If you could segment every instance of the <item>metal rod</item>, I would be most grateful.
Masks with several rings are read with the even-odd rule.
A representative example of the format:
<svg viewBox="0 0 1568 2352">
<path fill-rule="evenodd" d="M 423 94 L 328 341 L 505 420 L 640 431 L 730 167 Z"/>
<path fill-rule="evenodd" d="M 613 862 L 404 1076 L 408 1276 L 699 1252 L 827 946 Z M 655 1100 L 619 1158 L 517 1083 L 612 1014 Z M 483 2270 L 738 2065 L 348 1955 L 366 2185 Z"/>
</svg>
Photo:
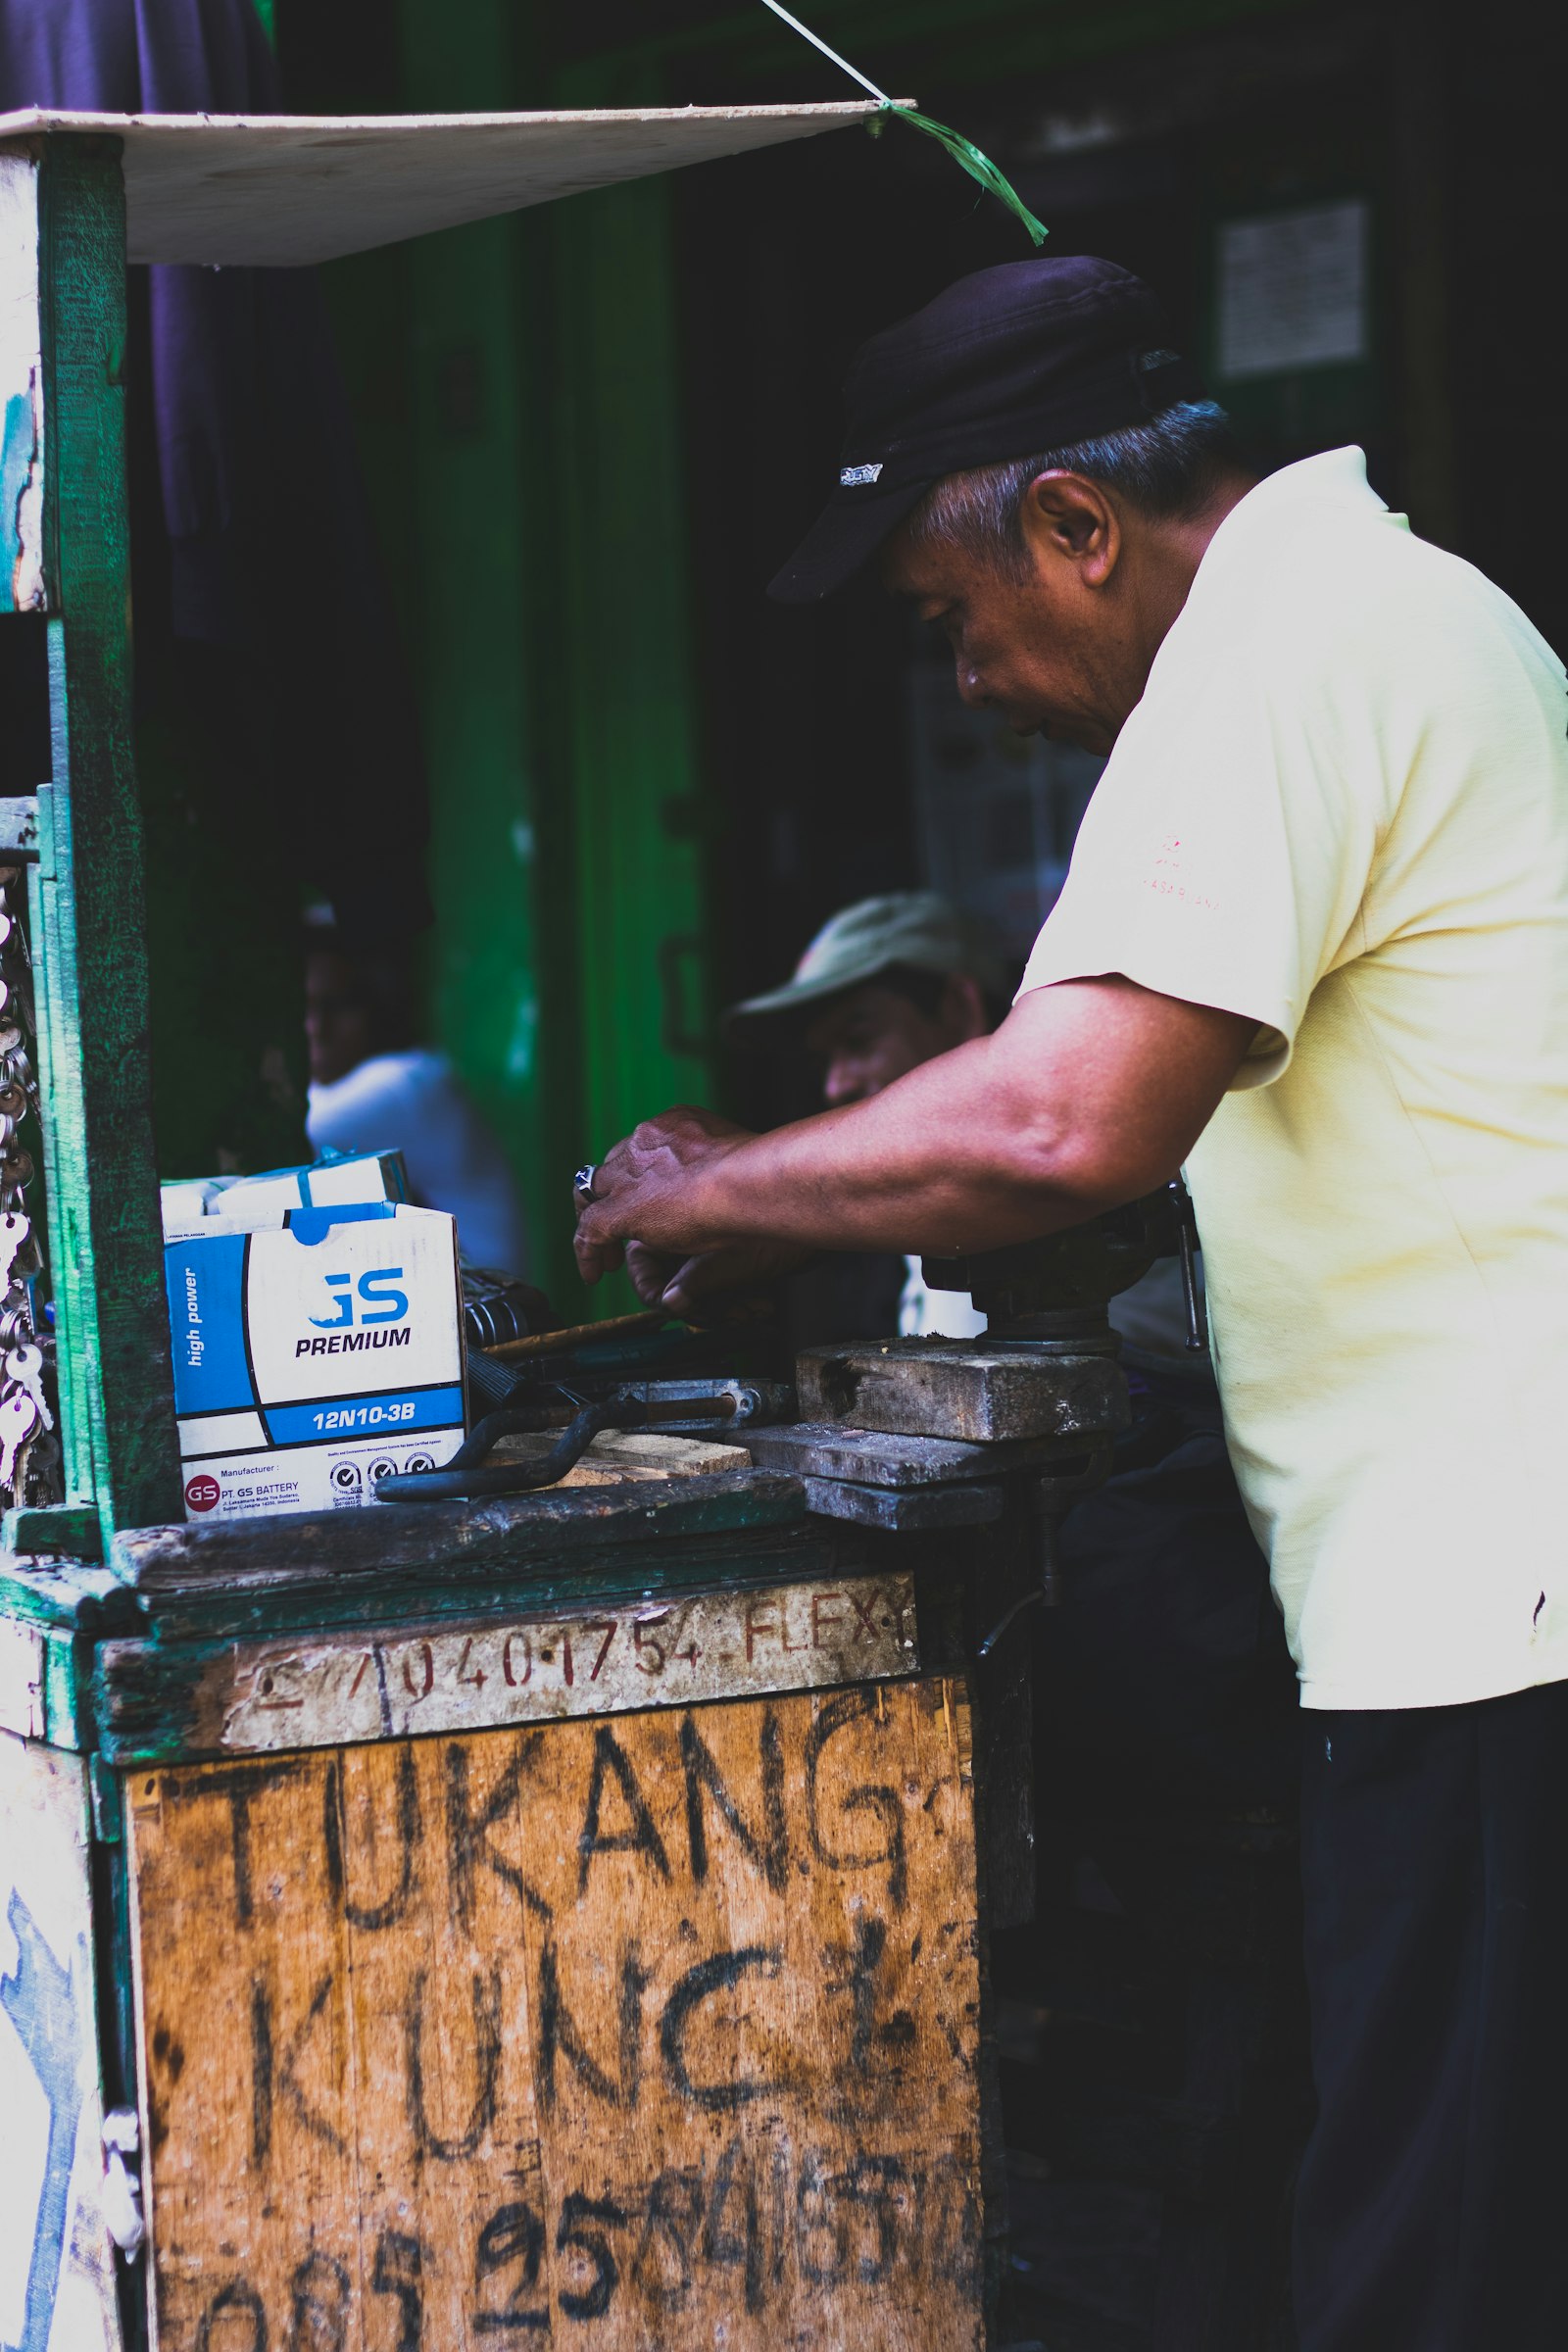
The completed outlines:
<svg viewBox="0 0 1568 2352">
<path fill-rule="evenodd" d="M 673 1319 L 664 1309 L 655 1308 L 501 1343 L 482 1351 L 494 1360 L 510 1361 L 525 1357 L 561 1352 L 577 1347 L 655 1331 Z"/>
<path fill-rule="evenodd" d="M 560 1406 L 503 1408 L 480 1419 L 449 1463 L 439 1470 L 395 1474 L 379 1481 L 373 1490 L 377 1501 L 398 1502 L 474 1498 L 534 1491 L 559 1483 L 585 1453 L 595 1437 L 610 1429 L 628 1434 L 665 1420 L 679 1420 L 686 1426 L 699 1417 L 720 1424 L 734 1416 L 737 1400 L 730 1394 L 706 1399 L 659 1397 L 642 1400 L 623 1393 L 576 1410 Z M 535 1433 L 562 1428 L 558 1442 L 535 1459 L 489 1464 L 486 1459 L 503 1437 Z"/>
<path fill-rule="evenodd" d="M 557 1484 L 577 1462 L 595 1437 L 607 1428 L 623 1426 L 628 1408 L 612 1397 L 583 1407 L 545 1454 L 531 1461 L 485 1465 L 478 1458 L 502 1436 L 535 1420 L 532 1414 L 501 1412 L 485 1417 L 450 1463 L 443 1470 L 391 1475 L 379 1481 L 374 1488 L 376 1501 L 396 1502 L 464 1499 L 529 1492 Z"/>
</svg>

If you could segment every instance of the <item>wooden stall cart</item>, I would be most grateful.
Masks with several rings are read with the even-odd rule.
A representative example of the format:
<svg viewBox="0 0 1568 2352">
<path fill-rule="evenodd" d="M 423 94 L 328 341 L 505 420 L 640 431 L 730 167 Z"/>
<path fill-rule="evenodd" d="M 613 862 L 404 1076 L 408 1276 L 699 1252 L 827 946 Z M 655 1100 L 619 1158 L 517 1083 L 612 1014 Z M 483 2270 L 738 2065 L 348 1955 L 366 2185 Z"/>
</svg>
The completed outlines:
<svg viewBox="0 0 1568 2352">
<path fill-rule="evenodd" d="M 949 2346 L 979 2341 L 982 2269 L 977 1899 L 967 1689 L 960 1674 L 923 1675 L 911 1576 L 867 1568 L 806 1510 L 797 1481 L 752 1470 L 623 1482 L 515 1503 L 131 1532 L 112 1540 L 109 1567 L 19 1567 L 5 1580 L 7 1918 L 16 1957 L 0 1961 L 9 2111 L 28 2118 L 30 2303 L 5 2317 L 9 2342 L 81 2348 L 136 2341 L 136 2273 L 118 2316 L 97 2147 L 103 2101 L 139 2103 L 151 2340 L 162 2347 L 468 2345 L 561 2330 L 583 2342 Z"/>
<path fill-rule="evenodd" d="M 852 106 L 352 123 L 14 117 L 0 122 L 0 608 L 47 617 L 53 773 L 4 811 L 0 862 L 27 874 L 56 1342 L 58 1494 L 46 1451 L 0 1455 L 13 1494 L 0 1571 L 0 2340 L 24 2352 L 470 2352 L 501 2341 L 940 2348 L 981 2342 L 987 2211 L 981 2141 L 981 1907 L 962 1639 L 939 1576 L 870 1561 L 857 1528 L 808 1517 L 799 1479 L 750 1465 L 615 1479 L 514 1501 L 183 1525 L 149 1116 L 138 809 L 130 748 L 122 368 L 125 260 L 287 265 L 864 118 Z"/>
</svg>

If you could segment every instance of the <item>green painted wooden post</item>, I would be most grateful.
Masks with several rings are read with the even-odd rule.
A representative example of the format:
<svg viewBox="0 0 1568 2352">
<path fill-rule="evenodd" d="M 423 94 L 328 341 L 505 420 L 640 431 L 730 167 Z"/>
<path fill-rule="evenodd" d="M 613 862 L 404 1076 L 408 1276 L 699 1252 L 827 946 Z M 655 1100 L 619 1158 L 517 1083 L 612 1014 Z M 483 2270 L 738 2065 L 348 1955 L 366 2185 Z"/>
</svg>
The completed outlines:
<svg viewBox="0 0 1568 2352">
<path fill-rule="evenodd" d="M 59 135 L 40 142 L 37 185 L 44 445 L 44 592 L 48 614 L 53 780 L 39 792 L 40 845 L 33 903 L 48 1207 L 48 1255 L 57 1318 L 67 1504 L 95 1506 L 103 1533 L 182 1515 L 152 1128 L 140 820 L 131 752 L 131 661 L 122 366 L 125 333 L 124 203 L 118 140 Z"/>
</svg>

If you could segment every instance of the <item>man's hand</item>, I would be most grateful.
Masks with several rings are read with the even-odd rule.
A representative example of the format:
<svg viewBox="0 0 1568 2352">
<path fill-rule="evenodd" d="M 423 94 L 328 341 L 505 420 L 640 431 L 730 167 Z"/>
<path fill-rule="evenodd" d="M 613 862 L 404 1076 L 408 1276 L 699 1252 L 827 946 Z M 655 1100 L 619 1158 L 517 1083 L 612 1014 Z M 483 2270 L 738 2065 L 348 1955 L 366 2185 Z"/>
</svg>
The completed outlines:
<svg viewBox="0 0 1568 2352">
<path fill-rule="evenodd" d="M 705 1277 L 717 1283 L 738 1247 L 788 1244 L 799 1253 L 838 1248 L 952 1255 L 1040 1237 L 1153 1189 L 1174 1175 L 1233 1078 L 1257 1025 L 1250 1017 L 1161 996 L 1114 975 L 1043 988 L 1022 999 L 999 1031 L 928 1061 L 871 1099 L 758 1137 L 703 1111 L 680 1107 L 643 1125 L 603 1162 L 579 1224 L 576 1254 L 586 1282 L 621 1263 L 629 1243 L 681 1267 L 659 1295 L 669 1305 L 695 1297 Z"/>
<path fill-rule="evenodd" d="M 580 1207 L 574 1247 L 583 1280 L 589 1285 L 623 1262 L 640 1298 L 699 1321 L 744 1316 L 772 1284 L 809 1260 L 812 1250 L 766 1240 L 749 1240 L 703 1250 L 689 1240 L 691 1181 L 752 1136 L 749 1131 L 698 1107 L 679 1106 L 642 1125 L 596 1168 L 593 1202 Z M 675 1211 L 681 1236 L 672 1247 L 664 1245 L 660 1203 L 667 1200 Z"/>
<path fill-rule="evenodd" d="M 690 1213 L 697 1179 L 740 1145 L 752 1139 L 750 1131 L 702 1108 L 681 1105 L 640 1125 L 631 1136 L 616 1145 L 595 1170 L 593 1201 L 580 1205 L 574 1247 L 582 1279 L 589 1285 L 627 1262 L 641 1296 L 648 1297 L 662 1258 L 672 1273 L 693 1251 Z M 637 1246 L 637 1262 L 631 1262 L 626 1244 Z M 667 1204 L 674 1216 L 661 1214 Z"/>
<path fill-rule="evenodd" d="M 754 1320 L 770 1311 L 769 1294 L 778 1282 L 811 1261 L 816 1252 L 786 1243 L 763 1241 L 737 1243 L 682 1258 L 652 1250 L 636 1241 L 624 1244 L 626 1269 L 641 1299 L 700 1325 Z"/>
</svg>

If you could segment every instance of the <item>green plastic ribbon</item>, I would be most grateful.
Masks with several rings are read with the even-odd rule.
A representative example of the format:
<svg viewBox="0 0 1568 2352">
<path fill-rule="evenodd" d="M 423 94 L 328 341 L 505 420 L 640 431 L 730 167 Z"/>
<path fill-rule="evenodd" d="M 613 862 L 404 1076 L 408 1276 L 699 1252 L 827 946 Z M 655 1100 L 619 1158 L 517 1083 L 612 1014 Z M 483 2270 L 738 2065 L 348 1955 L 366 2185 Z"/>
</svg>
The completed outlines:
<svg viewBox="0 0 1568 2352">
<path fill-rule="evenodd" d="M 1037 249 L 1044 242 L 1049 230 L 1025 205 L 1002 171 L 981 150 L 960 133 L 906 105 L 893 100 L 777 0 L 763 0 L 763 4 L 878 101 L 882 110 L 936 140 L 961 169 L 1016 218 Z M 881 128 L 879 120 L 868 125 L 874 133 Z"/>
<path fill-rule="evenodd" d="M 959 132 L 907 107 L 889 101 L 888 110 L 898 119 L 935 139 L 971 177 L 1018 220 L 1036 248 L 1042 245 L 1050 231 L 1026 206 L 1006 177 L 989 157 Z"/>
</svg>

